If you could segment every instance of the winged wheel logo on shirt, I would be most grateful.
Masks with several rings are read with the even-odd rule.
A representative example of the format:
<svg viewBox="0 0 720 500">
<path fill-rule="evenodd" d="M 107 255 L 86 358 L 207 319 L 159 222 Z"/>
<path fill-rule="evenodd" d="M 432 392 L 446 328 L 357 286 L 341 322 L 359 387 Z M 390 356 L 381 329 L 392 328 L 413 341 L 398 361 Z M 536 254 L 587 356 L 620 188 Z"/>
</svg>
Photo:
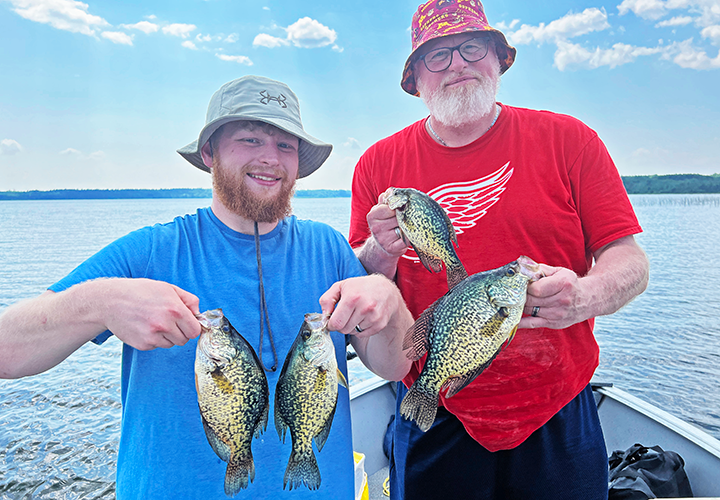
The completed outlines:
<svg viewBox="0 0 720 500">
<path fill-rule="evenodd" d="M 475 226 L 479 219 L 483 217 L 492 206 L 499 201 L 501 194 L 506 190 L 506 186 L 514 171 L 509 162 L 496 171 L 486 176 L 470 181 L 443 184 L 427 192 L 430 197 L 436 200 L 447 213 L 458 235 Z M 411 247 L 402 257 L 419 263 L 419 258 Z"/>
</svg>

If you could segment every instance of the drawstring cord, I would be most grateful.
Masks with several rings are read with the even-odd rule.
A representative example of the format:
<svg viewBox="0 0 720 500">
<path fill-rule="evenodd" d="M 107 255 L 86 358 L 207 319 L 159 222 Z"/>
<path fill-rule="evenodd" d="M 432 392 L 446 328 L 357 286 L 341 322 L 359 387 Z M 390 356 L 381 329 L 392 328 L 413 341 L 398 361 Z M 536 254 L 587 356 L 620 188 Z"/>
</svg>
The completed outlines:
<svg viewBox="0 0 720 500">
<path fill-rule="evenodd" d="M 260 334 L 259 357 L 262 366 L 265 371 L 275 372 L 277 368 L 278 360 L 270 323 L 264 289 L 263 281 L 261 257 L 258 224 L 256 220 L 254 223 L 254 230 L 256 253 L 258 267 L 259 281 L 260 303 L 261 310 L 260 319 Z M 268 369 L 265 365 L 262 354 L 264 330 L 264 322 L 267 322 L 267 327 L 274 360 L 273 366 Z"/>
</svg>

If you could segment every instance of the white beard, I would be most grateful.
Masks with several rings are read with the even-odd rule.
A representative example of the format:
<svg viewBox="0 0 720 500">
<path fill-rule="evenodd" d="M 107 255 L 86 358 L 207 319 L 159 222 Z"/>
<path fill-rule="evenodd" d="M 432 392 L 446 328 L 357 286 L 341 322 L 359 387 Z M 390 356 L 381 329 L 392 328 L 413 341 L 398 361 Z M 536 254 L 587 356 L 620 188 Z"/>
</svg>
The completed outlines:
<svg viewBox="0 0 720 500">
<path fill-rule="evenodd" d="M 475 122 L 484 116 L 488 115 L 493 111 L 500 83 L 500 67 L 499 62 L 492 75 L 487 76 L 472 70 L 468 70 L 464 73 L 476 76 L 478 80 L 455 89 L 448 89 L 444 87 L 447 82 L 457 77 L 457 74 L 449 74 L 435 90 L 428 89 L 421 78 L 417 78 L 416 84 L 422 98 L 434 119 L 449 127 L 457 127 Z"/>
</svg>

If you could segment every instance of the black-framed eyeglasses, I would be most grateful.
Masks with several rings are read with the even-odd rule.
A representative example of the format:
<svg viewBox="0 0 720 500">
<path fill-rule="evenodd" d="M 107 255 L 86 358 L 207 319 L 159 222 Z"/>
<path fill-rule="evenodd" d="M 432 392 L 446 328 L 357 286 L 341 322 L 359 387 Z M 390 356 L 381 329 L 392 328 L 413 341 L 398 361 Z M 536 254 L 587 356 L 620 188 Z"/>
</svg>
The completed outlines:
<svg viewBox="0 0 720 500">
<path fill-rule="evenodd" d="M 479 61 L 486 57 L 489 48 L 490 38 L 486 36 L 473 38 L 453 47 L 443 47 L 435 49 L 417 58 L 423 61 L 428 71 L 436 73 L 444 71 L 451 65 L 454 51 L 457 50 L 460 55 L 466 62 L 470 63 Z"/>
</svg>

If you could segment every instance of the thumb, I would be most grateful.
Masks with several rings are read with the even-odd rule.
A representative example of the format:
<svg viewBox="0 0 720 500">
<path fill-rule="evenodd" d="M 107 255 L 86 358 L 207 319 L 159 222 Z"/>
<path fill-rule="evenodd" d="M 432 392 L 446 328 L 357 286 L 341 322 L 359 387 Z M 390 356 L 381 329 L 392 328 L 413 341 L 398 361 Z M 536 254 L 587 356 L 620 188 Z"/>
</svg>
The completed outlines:
<svg viewBox="0 0 720 500">
<path fill-rule="evenodd" d="M 319 302 L 322 309 L 322 313 L 328 315 L 334 311 L 336 303 L 340 300 L 341 294 L 341 282 L 336 282 L 320 297 Z"/>
<path fill-rule="evenodd" d="M 181 288 L 174 285 L 171 285 L 181 300 L 195 316 L 200 313 L 199 308 L 199 300 L 197 296 Z"/>
</svg>

